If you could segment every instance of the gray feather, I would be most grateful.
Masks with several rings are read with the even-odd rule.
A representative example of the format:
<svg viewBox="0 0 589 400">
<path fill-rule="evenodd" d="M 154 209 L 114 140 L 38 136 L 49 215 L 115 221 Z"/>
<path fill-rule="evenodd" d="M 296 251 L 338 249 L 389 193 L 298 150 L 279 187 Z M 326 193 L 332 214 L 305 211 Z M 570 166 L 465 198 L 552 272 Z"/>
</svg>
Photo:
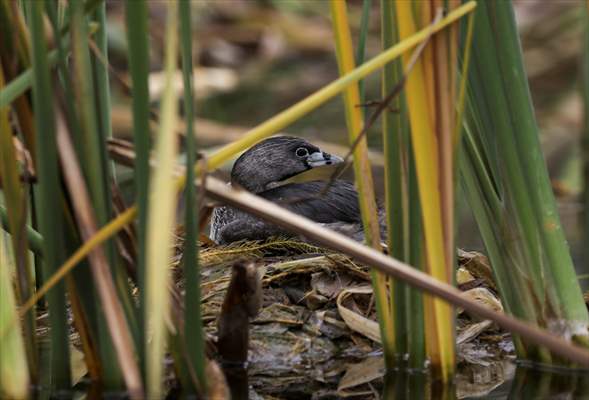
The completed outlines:
<svg viewBox="0 0 589 400">
<path fill-rule="evenodd" d="M 277 203 L 295 213 L 303 216 L 354 239 L 360 241 L 364 238 L 357 193 L 353 185 L 349 182 L 337 180 L 324 195 L 322 192 L 328 183 L 319 181 L 289 184 L 257 194 L 270 201 Z M 212 220 L 211 239 L 218 243 L 228 243 L 239 240 L 263 240 L 273 236 L 294 236 L 289 231 L 239 210 L 229 207 L 219 207 L 214 210 Z M 381 234 L 384 235 L 383 213 L 381 209 L 379 215 L 381 222 Z"/>
<path fill-rule="evenodd" d="M 282 136 L 267 139 L 255 145 L 237 159 L 232 169 L 231 182 L 268 200 L 277 203 L 293 212 L 357 240 L 363 240 L 363 232 L 357 192 L 352 184 L 345 181 L 337 180 L 326 190 L 327 183 L 322 181 L 284 184 L 285 180 L 309 169 L 318 163 L 309 162 L 311 155 L 331 163 L 341 162 L 342 158 L 334 157 L 301 138 Z M 263 240 L 271 236 L 293 236 L 288 231 L 244 212 L 230 207 L 216 207 L 212 214 L 210 238 L 217 243 L 228 243 L 239 240 Z M 381 234 L 384 238 L 384 212 L 379 209 L 379 221 L 381 225 Z"/>
</svg>

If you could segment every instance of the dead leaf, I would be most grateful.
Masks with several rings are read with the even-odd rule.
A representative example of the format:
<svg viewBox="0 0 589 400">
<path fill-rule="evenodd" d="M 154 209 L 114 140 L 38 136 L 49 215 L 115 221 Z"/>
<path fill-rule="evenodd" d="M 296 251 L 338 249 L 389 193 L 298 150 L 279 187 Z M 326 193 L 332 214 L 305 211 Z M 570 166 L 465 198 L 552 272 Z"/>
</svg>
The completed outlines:
<svg viewBox="0 0 589 400">
<path fill-rule="evenodd" d="M 359 314 L 349 309 L 343 305 L 344 301 L 350 296 L 354 294 L 372 294 L 372 288 L 368 285 L 359 287 L 343 290 L 337 298 L 337 304 L 340 315 L 350 329 L 367 337 L 376 342 L 381 343 L 379 327 L 378 323 Z"/>
<path fill-rule="evenodd" d="M 340 380 L 337 392 L 340 397 L 356 396 L 360 394 L 356 392 L 347 392 L 344 390 L 367 383 L 384 376 L 385 372 L 384 357 L 370 357 L 357 364 L 349 365 L 344 375 Z"/>
</svg>

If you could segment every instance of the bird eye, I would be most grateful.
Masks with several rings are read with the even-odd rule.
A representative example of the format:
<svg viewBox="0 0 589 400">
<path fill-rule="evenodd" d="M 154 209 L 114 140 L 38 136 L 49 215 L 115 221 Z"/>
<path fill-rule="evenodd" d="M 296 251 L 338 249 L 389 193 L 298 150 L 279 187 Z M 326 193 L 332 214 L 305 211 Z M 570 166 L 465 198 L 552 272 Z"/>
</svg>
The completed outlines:
<svg viewBox="0 0 589 400">
<path fill-rule="evenodd" d="M 305 147 L 301 147 L 296 149 L 295 153 L 297 157 L 305 157 L 309 155 L 309 153 L 308 149 L 304 148 Z"/>
</svg>

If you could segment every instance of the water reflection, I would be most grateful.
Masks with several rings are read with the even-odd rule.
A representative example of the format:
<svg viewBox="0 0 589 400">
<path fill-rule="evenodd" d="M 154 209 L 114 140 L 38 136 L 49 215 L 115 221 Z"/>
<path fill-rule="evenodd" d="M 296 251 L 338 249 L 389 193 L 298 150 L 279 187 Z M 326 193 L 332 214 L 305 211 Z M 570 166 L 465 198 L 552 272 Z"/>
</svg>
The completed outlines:
<svg viewBox="0 0 589 400">
<path fill-rule="evenodd" d="M 516 371 L 515 377 L 512 382 L 507 398 L 511 399 L 522 398 L 547 399 L 589 399 L 589 370 L 585 369 L 583 370 L 561 369 L 554 371 L 528 367 L 526 366 L 520 366 Z"/>
<path fill-rule="evenodd" d="M 420 372 L 396 371 L 383 377 L 384 365 L 381 356 L 363 360 L 363 368 L 358 370 L 358 376 L 347 379 L 354 381 L 358 386 L 351 385 L 343 390 L 345 380 L 341 373 L 322 383 L 326 386 L 313 396 L 301 387 L 298 392 L 291 388 L 289 395 L 280 398 L 314 398 L 323 399 L 340 398 L 347 394 L 351 398 L 373 399 L 377 398 L 401 400 L 410 399 L 440 400 L 459 399 L 589 399 L 589 369 L 543 368 L 538 365 L 515 365 L 512 361 L 506 360 L 497 363 L 461 364 L 454 384 L 445 386 L 437 383 L 432 383 L 428 374 Z M 103 398 L 119 400 L 129 398 L 125 392 L 105 392 L 99 384 L 94 384 L 86 377 L 77 382 L 71 391 L 52 391 L 48 374 L 42 374 L 43 380 L 39 385 L 31 389 L 31 399 L 93 399 Z M 268 388 L 248 382 L 248 370 L 245 364 L 232 364 L 225 363 L 223 368 L 233 399 L 257 398 L 256 391 L 260 394 L 267 392 Z M 43 370 L 47 370 L 49 359 L 49 346 L 47 341 L 42 341 L 41 347 L 40 364 Z M 185 398 L 181 388 L 168 392 L 168 399 Z M 310 379 L 307 386 L 319 383 Z M 257 375 L 253 374 L 249 378 L 254 382 Z M 273 381 L 271 376 L 265 383 Z M 276 379 L 280 385 L 280 379 Z"/>
<path fill-rule="evenodd" d="M 429 383 L 429 379 L 427 374 L 421 372 L 413 373 L 403 372 L 399 371 L 385 375 L 384 380 L 383 395 L 383 399 L 422 399 L 431 398 L 431 386 Z"/>
<path fill-rule="evenodd" d="M 464 389 L 453 385 L 444 385 L 432 383 L 427 374 L 417 373 L 396 372 L 385 376 L 382 395 L 382 399 L 420 399 L 435 400 L 458 399 L 582 399 L 589 399 L 589 369 L 543 369 L 536 366 L 518 365 L 512 377 L 502 382 L 497 382 L 497 386 L 489 392 L 465 395 Z M 476 386 L 476 382 L 470 382 L 470 385 Z"/>
</svg>

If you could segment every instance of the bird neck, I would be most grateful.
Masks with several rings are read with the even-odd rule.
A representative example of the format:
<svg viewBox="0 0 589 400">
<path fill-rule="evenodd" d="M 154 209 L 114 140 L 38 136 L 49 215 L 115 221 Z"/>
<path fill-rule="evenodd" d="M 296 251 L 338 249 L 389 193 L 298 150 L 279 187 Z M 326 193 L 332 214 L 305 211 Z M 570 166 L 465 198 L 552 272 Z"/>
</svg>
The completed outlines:
<svg viewBox="0 0 589 400">
<path fill-rule="evenodd" d="M 232 185 L 236 187 L 240 187 L 250 192 L 254 193 L 258 193 L 263 192 L 266 188 L 266 182 L 261 182 L 254 177 L 245 175 L 245 176 L 240 175 L 235 177 L 232 173 L 231 181 Z"/>
</svg>

